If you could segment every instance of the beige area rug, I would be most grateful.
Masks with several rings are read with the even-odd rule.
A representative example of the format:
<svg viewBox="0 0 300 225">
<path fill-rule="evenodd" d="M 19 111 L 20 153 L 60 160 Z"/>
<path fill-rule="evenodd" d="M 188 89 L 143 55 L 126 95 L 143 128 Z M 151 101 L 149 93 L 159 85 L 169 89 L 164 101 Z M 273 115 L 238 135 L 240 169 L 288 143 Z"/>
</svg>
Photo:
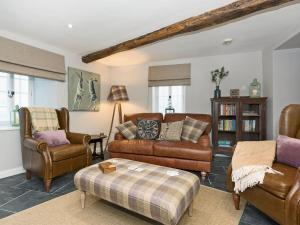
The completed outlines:
<svg viewBox="0 0 300 225">
<path fill-rule="evenodd" d="M 80 194 L 77 190 L 70 193 L 10 216 L 0 220 L 0 225 L 148 225 L 159 224 L 151 220 L 99 199 L 91 195 L 87 195 L 86 208 L 81 210 L 80 199 Z M 193 217 L 189 217 L 186 213 L 178 224 L 180 225 L 238 225 L 240 219 L 245 207 L 245 202 L 241 200 L 241 210 L 235 210 L 232 201 L 231 194 L 215 189 L 204 186 L 201 186 L 200 191 L 194 202 L 194 206 Z"/>
</svg>

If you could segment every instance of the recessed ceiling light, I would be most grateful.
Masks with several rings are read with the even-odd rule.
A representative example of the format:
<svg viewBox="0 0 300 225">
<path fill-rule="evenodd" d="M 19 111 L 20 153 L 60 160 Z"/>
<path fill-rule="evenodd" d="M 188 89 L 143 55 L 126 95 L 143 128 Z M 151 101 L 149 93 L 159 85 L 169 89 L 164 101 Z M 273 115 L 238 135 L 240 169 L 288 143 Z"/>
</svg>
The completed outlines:
<svg viewBox="0 0 300 225">
<path fill-rule="evenodd" d="M 223 45 L 227 45 L 225 46 L 232 44 L 233 40 L 232 38 L 227 38 L 223 40 Z"/>
<path fill-rule="evenodd" d="M 68 28 L 72 29 L 71 28 L 74 26 L 72 24 L 68 24 Z"/>
</svg>

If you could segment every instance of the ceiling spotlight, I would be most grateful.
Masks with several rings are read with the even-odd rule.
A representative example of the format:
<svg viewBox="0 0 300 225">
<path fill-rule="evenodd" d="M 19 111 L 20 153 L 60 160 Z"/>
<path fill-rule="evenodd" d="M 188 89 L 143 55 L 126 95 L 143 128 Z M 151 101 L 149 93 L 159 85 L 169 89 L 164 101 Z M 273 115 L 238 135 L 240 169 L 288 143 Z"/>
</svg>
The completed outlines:
<svg viewBox="0 0 300 225">
<path fill-rule="evenodd" d="M 72 29 L 71 28 L 74 26 L 72 24 L 68 24 L 68 28 Z"/>
<path fill-rule="evenodd" d="M 228 45 L 232 44 L 233 40 L 232 38 L 226 38 L 228 39 L 224 39 L 223 44 L 224 45 L 228 46 Z"/>
</svg>

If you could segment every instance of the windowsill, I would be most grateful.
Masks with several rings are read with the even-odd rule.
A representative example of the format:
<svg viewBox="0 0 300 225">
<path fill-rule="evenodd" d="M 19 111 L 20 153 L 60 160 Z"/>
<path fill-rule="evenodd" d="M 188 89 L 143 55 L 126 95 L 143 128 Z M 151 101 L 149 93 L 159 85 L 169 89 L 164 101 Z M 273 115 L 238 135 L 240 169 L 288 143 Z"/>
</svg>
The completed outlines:
<svg viewBox="0 0 300 225">
<path fill-rule="evenodd" d="M 9 126 L 0 126 L 0 131 L 9 131 L 18 130 L 21 128 L 19 127 L 11 126 L 7 125 Z"/>
</svg>

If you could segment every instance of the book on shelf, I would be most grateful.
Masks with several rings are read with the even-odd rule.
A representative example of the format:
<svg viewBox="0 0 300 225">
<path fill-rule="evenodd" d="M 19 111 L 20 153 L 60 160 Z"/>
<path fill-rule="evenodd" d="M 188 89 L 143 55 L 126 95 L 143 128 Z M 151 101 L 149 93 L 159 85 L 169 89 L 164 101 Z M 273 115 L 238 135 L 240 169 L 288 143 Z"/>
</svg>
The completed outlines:
<svg viewBox="0 0 300 225">
<path fill-rule="evenodd" d="M 223 116 L 235 116 L 236 114 L 236 106 L 233 104 L 221 104 L 220 107 L 220 115 Z"/>
<path fill-rule="evenodd" d="M 228 147 L 232 147 L 232 145 L 231 141 L 227 140 L 218 140 L 218 147 L 226 147 L 224 148 Z"/>
<path fill-rule="evenodd" d="M 255 111 L 243 111 L 243 116 L 259 116 L 259 114 Z"/>
<path fill-rule="evenodd" d="M 236 120 L 219 120 L 218 129 L 220 131 L 236 131 Z"/>
<path fill-rule="evenodd" d="M 246 132 L 255 132 L 256 130 L 256 120 L 243 120 L 243 125 L 245 133 Z"/>
</svg>

